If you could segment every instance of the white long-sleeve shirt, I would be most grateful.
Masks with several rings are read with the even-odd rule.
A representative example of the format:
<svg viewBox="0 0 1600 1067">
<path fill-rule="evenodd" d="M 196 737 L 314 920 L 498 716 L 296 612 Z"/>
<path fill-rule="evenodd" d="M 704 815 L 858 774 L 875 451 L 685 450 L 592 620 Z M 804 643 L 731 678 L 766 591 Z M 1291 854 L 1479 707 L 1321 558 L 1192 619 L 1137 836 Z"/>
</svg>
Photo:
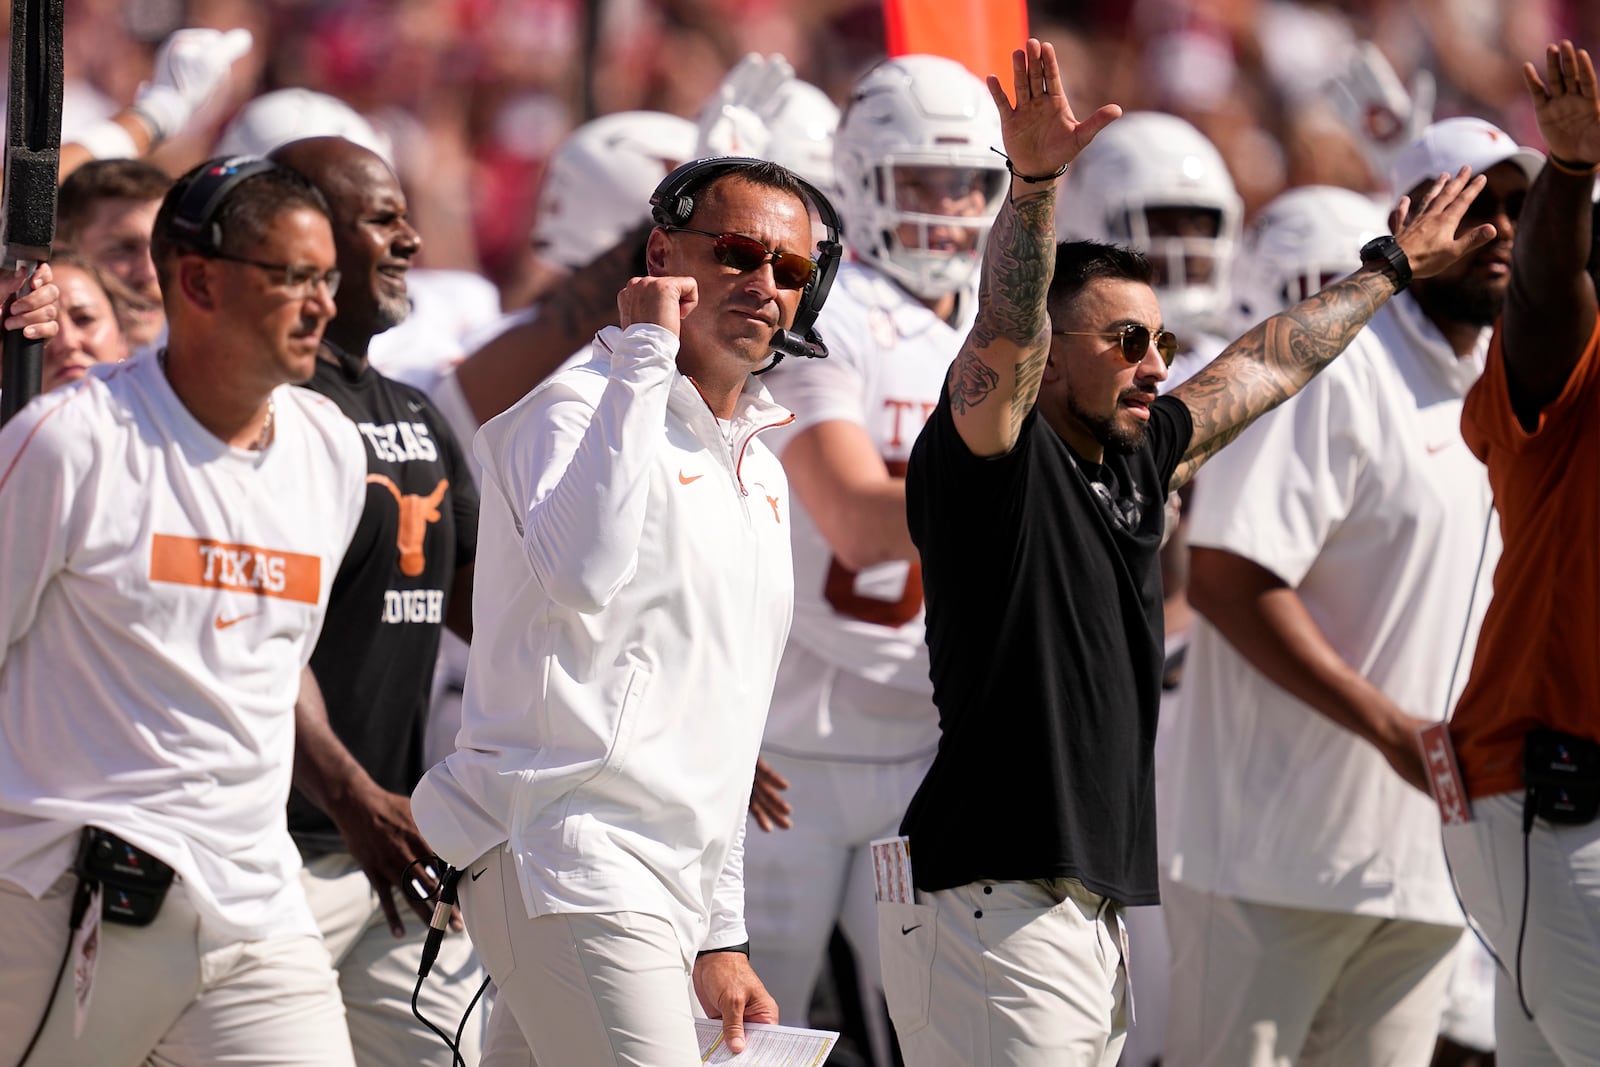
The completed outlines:
<svg viewBox="0 0 1600 1067">
<path fill-rule="evenodd" d="M 673 924 L 685 954 L 744 941 L 742 851 L 745 810 L 779 657 L 789 630 L 793 599 L 787 483 L 781 466 L 755 435 L 791 419 L 752 378 L 725 429 L 675 366 L 677 337 L 659 326 L 642 324 L 598 334 L 589 364 L 560 373 L 481 430 L 474 449 L 483 471 L 472 649 L 456 751 L 424 776 L 413 796 L 413 812 L 426 839 L 452 866 L 464 867 L 495 846 L 510 843 L 528 915 L 631 910 L 660 915 Z"/>
<path fill-rule="evenodd" d="M 144 355 L 35 400 L 0 432 L 0 824 L 0 876 L 38 897 L 70 866 L 81 826 L 99 825 L 175 867 L 200 913 L 226 936 L 248 939 L 316 932 L 297 876 L 300 862 L 284 818 L 293 761 L 293 706 L 301 676 L 321 628 L 332 580 L 362 511 L 366 463 L 359 433 L 332 403 L 302 388 L 275 391 L 275 439 L 261 452 L 233 449 L 206 431 L 174 394 L 154 355 Z"/>
</svg>

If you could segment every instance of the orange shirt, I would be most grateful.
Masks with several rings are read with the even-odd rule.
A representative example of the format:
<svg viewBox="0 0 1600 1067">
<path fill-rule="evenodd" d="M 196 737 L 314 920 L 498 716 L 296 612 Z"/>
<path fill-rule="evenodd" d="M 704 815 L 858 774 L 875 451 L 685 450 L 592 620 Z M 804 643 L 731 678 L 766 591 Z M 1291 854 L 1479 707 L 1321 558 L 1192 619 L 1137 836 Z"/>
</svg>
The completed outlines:
<svg viewBox="0 0 1600 1067">
<path fill-rule="evenodd" d="M 1533 432 L 1524 431 L 1510 405 L 1500 328 L 1495 331 L 1484 374 L 1466 398 L 1462 419 L 1463 436 L 1471 450 L 1484 462 L 1499 511 L 1504 546 L 1468 683 L 1452 719 L 1451 732 L 1470 798 L 1521 790 L 1523 735 L 1539 725 L 1600 741 L 1600 326 L 1599 322 L 1561 395 L 1544 409 Z"/>
</svg>

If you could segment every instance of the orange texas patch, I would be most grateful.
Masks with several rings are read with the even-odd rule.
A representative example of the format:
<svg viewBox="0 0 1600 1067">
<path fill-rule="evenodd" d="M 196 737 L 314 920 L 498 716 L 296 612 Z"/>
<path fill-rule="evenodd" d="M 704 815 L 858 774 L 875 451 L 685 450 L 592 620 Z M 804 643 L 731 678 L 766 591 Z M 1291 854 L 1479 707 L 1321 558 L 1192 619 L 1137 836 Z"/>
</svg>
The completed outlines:
<svg viewBox="0 0 1600 1067">
<path fill-rule="evenodd" d="M 320 593 L 321 557 L 248 545 L 169 535 L 157 533 L 152 537 L 150 580 L 221 589 L 316 604 Z"/>
</svg>

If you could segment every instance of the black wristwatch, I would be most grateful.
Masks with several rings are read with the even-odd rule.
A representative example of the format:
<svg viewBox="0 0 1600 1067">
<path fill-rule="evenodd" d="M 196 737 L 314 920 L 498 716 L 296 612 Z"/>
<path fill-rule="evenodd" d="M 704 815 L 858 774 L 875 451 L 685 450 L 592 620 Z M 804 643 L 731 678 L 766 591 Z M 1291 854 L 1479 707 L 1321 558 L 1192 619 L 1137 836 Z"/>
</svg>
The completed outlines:
<svg viewBox="0 0 1600 1067">
<path fill-rule="evenodd" d="M 1396 286 L 1396 292 L 1406 290 L 1412 279 L 1412 272 L 1407 255 L 1392 235 L 1383 235 L 1369 241 L 1360 250 L 1361 263 L 1381 263 L 1389 268 Z"/>
</svg>

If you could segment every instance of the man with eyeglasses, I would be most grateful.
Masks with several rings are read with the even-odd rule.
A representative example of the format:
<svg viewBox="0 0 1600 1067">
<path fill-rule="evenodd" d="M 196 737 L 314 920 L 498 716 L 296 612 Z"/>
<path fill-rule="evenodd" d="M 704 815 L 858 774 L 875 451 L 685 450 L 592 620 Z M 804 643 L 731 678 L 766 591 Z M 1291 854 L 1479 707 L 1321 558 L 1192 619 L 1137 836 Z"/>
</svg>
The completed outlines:
<svg viewBox="0 0 1600 1067">
<path fill-rule="evenodd" d="M 1007 180 L 1003 160 L 990 149 L 999 141 L 998 118 L 981 80 L 953 60 L 928 54 L 886 59 L 853 86 L 835 142 L 835 170 L 845 236 L 854 260 L 842 266 L 818 324 L 831 349 L 828 360 L 784 363 L 762 379 L 797 420 L 768 436 L 794 486 L 795 622 L 784 652 L 765 735 L 745 858 L 746 909 L 754 963 L 787 1021 L 804 1022 L 836 923 L 856 955 L 876 1063 L 892 1062 L 879 966 L 870 843 L 893 835 L 939 739 L 925 647 L 920 569 L 906 524 L 904 471 L 911 447 L 977 310 L 977 267 Z"/>
<path fill-rule="evenodd" d="M 1268 1065 L 1280 1061 L 1427 1065 L 1432 1057 L 1462 932 L 1462 916 L 1443 863 L 1438 809 L 1429 796 L 1417 728 L 1447 717 L 1465 679 L 1499 549 L 1487 478 L 1460 434 L 1463 400 L 1482 372 L 1493 323 L 1505 301 L 1518 211 L 1543 158 L 1480 118 L 1454 118 L 1432 124 L 1395 161 L 1394 188 L 1418 201 L 1435 175 L 1468 167 L 1486 182 L 1463 214 L 1462 229 L 1493 223 L 1493 241 L 1384 304 L 1334 367 L 1250 429 L 1209 468 L 1190 513 L 1191 600 L 1199 613 L 1179 709 L 1163 727 L 1170 774 L 1159 786 L 1166 876 L 1163 906 L 1172 952 L 1167 1045 L 1173 1064 Z"/>
<path fill-rule="evenodd" d="M 305 674 L 296 710 L 296 790 L 289 802 L 289 826 L 306 862 L 301 881 L 337 969 L 358 1064 L 450 1064 L 450 1051 L 412 1012 L 410 1003 L 438 874 L 412 862 L 432 854 L 411 817 L 409 795 L 422 775 L 433 675 L 444 628 L 469 640 L 478 497 L 463 453 L 444 419 L 421 390 L 381 375 L 367 360 L 372 339 L 402 322 L 410 311 L 406 275 L 423 242 L 407 220 L 407 202 L 397 177 L 378 155 L 342 137 L 316 137 L 283 144 L 268 157 L 306 176 L 327 199 L 340 271 L 337 312 L 325 331 L 310 388 L 328 398 L 359 428 L 366 448 L 366 502 L 359 527 L 334 581 L 327 622 Z M 468 940 L 459 935 L 448 937 L 417 1001 L 424 1015 L 453 1033 L 483 978 Z M 465 1062 L 477 1064 L 479 1027 L 465 1029 Z"/>
<path fill-rule="evenodd" d="M 335 249 L 324 200 L 301 176 L 258 160 L 209 161 L 176 181 L 154 218 L 152 250 L 170 330 L 166 348 L 113 365 L 38 399 L 0 432 L 0 649 L 0 899 L 11 919 L 0 945 L 0 1062 L 45 1065 L 157 1062 L 196 1067 L 224 1062 L 354 1066 L 337 979 L 298 878 L 301 862 L 284 818 L 294 756 L 294 700 L 365 495 L 360 432 L 327 401 L 293 385 L 309 380 L 333 305 Z"/>
<path fill-rule="evenodd" d="M 977 322 L 949 372 L 944 394 L 914 446 L 907 477 L 907 510 L 923 567 L 932 680 L 943 731 L 938 752 L 903 821 L 916 893 L 908 900 L 880 904 L 880 942 L 888 1002 L 907 1062 L 932 1066 L 1115 1064 L 1134 1014 L 1128 996 L 1123 908 L 1158 900 L 1151 763 L 1163 658 L 1162 591 L 1157 559 L 1165 498 L 1254 419 L 1305 386 L 1412 275 L 1431 276 L 1492 236 L 1489 226 L 1456 233 L 1460 217 L 1484 183 L 1463 173 L 1434 183 L 1402 217 L 1397 238 L 1359 272 L 1254 329 L 1172 393 L 1156 396 L 1176 344 L 1166 337 L 1149 262 L 1133 251 L 1095 243 L 1054 244 L 1055 179 L 1121 109 L 1108 104 L 1079 123 L 1067 101 L 1052 46 L 1031 40 L 1013 56 L 1013 103 L 991 76 L 1013 180 L 988 242 Z"/>
<path fill-rule="evenodd" d="M 711 159 L 664 179 L 644 256 L 649 276 L 632 278 L 617 298 L 620 323 L 597 334 L 589 363 L 559 373 L 481 430 L 473 446 L 483 472 L 473 640 L 456 751 L 424 774 L 411 806 L 424 836 L 462 875 L 459 899 L 468 930 L 498 989 L 483 1058 L 566 1066 L 690 1067 L 701 1063 L 687 979 L 736 1052 L 745 1048 L 745 1021 L 777 1022 L 776 1008 L 750 965 L 743 913 L 742 841 L 760 736 L 792 607 L 791 512 L 784 470 L 759 437 L 792 418 L 751 374 L 771 361 L 777 330 L 790 327 L 816 268 L 807 188 L 777 164 Z"/>
</svg>

